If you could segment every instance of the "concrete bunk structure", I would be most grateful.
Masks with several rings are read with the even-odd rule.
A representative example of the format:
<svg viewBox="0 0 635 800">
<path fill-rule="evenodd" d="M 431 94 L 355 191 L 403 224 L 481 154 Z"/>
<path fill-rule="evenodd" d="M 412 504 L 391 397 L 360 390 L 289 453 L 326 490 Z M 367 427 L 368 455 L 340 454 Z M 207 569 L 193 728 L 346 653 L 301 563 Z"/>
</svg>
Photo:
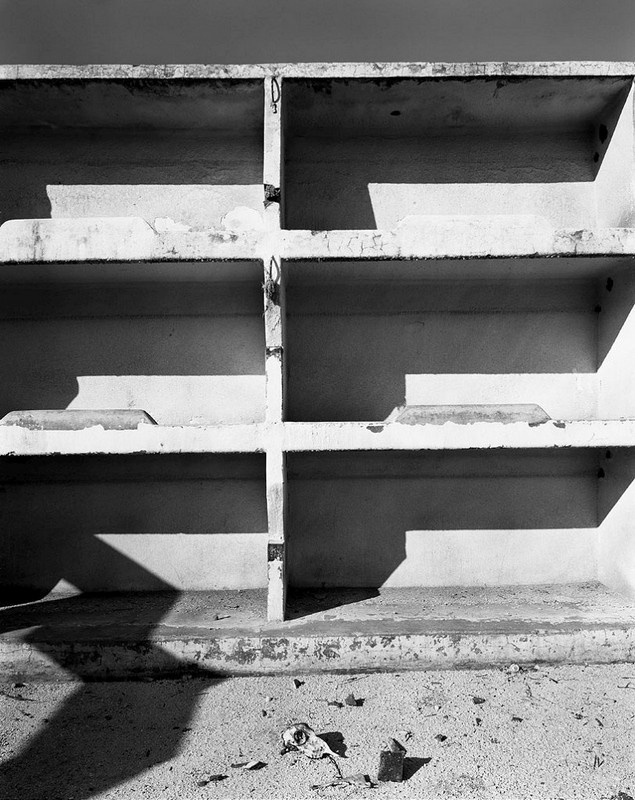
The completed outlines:
<svg viewBox="0 0 635 800">
<path fill-rule="evenodd" d="M 627 661 L 635 656 L 635 208 L 633 63 L 411 63 L 224 66 L 0 67 L 0 347 L 1 584 L 5 594 L 0 663 L 9 674 L 115 675 L 177 669 L 194 664 L 213 672 L 349 669 L 537 661 Z"/>
</svg>

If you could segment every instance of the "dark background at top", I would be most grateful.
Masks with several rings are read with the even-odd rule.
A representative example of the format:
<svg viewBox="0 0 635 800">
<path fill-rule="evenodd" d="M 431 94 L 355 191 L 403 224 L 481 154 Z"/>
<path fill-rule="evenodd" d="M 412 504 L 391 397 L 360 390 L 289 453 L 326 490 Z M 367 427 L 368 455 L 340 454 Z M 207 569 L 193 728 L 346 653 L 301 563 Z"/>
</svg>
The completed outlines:
<svg viewBox="0 0 635 800">
<path fill-rule="evenodd" d="M 247 63 L 295 61 L 424 61 L 635 60 L 635 2 L 631 0 L 271 0 L 55 0 L 0 0 L 0 63 Z"/>
</svg>

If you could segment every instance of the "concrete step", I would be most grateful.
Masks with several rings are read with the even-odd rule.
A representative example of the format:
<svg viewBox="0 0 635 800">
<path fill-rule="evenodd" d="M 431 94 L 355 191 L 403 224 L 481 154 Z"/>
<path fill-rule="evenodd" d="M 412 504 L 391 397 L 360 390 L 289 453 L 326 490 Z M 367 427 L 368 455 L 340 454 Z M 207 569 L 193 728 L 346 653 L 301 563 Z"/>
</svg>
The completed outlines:
<svg viewBox="0 0 635 800">
<path fill-rule="evenodd" d="M 609 663 L 635 660 L 635 603 L 616 596 L 599 583 L 477 588 L 454 587 L 448 588 L 308 590 L 292 592 L 288 602 L 289 619 L 283 623 L 266 623 L 266 590 L 108 594 L 97 595 L 52 593 L 38 601 L 4 606 L 0 611 L 0 672 L 9 679 L 114 679 L 195 673 L 217 676 L 252 674 L 295 674 L 330 671 L 370 671 L 386 669 L 475 668 L 514 663 Z"/>
</svg>

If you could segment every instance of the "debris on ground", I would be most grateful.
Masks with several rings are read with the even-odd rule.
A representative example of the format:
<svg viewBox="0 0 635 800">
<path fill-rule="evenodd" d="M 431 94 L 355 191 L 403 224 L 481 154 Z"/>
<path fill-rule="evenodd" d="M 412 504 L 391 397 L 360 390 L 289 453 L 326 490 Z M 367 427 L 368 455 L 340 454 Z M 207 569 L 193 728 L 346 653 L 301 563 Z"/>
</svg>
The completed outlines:
<svg viewBox="0 0 635 800">
<path fill-rule="evenodd" d="M 512 716 L 512 721 L 518 723 L 523 722 L 523 718 L 518 716 Z"/>
<path fill-rule="evenodd" d="M 355 698 L 354 694 L 350 693 L 345 699 L 345 704 L 349 706 L 356 707 L 354 706 L 362 707 L 365 701 L 363 698 Z"/>
<path fill-rule="evenodd" d="M 328 783 L 319 785 L 311 785 L 310 789 L 315 790 L 334 787 L 353 786 L 364 788 L 375 788 L 376 784 L 370 780 L 369 776 L 362 773 L 357 773 L 353 775 L 340 777 Z"/>
<path fill-rule="evenodd" d="M 305 682 L 300 680 L 296 678 L 294 678 L 293 681 L 295 688 L 297 689 L 306 684 L 305 683 Z"/>
<path fill-rule="evenodd" d="M 593 769 L 597 769 L 603 765 L 605 758 L 600 745 L 595 745 L 592 750 L 593 758 Z"/>
<path fill-rule="evenodd" d="M 508 666 L 506 671 L 510 674 L 516 674 L 520 671 L 520 667 L 517 663 L 513 663 Z"/>
<path fill-rule="evenodd" d="M 30 698 L 24 697 L 21 693 L 15 694 L 3 691 L 0 691 L 0 695 L 12 699 L 25 702 L 37 702 Z"/>
<path fill-rule="evenodd" d="M 385 743 L 383 748 L 380 752 L 380 756 L 377 780 L 381 782 L 401 782 L 403 779 L 403 769 L 406 750 L 398 741 L 393 738 L 389 738 Z"/>
<path fill-rule="evenodd" d="M 481 697 L 473 696 L 472 700 L 475 705 L 480 705 L 486 702 L 486 699 Z"/>
<path fill-rule="evenodd" d="M 337 754 L 332 751 L 326 741 L 318 736 L 308 724 L 304 723 L 294 723 L 282 732 L 283 748 L 281 754 L 296 750 L 313 759 L 319 759 L 325 756 L 333 756 Z"/>
<path fill-rule="evenodd" d="M 262 769 L 268 765 L 266 763 L 259 760 L 252 760 L 248 762 L 235 763 L 230 765 L 233 768 L 239 768 L 250 771 Z"/>
<path fill-rule="evenodd" d="M 405 741 L 408 741 L 412 739 L 414 735 L 411 730 L 403 730 L 398 732 L 399 736 Z"/>
<path fill-rule="evenodd" d="M 208 785 L 209 783 L 220 782 L 228 778 L 228 775 L 219 774 L 210 775 L 208 779 L 202 779 L 197 782 L 197 786 L 202 787 Z"/>
<path fill-rule="evenodd" d="M 344 703 L 337 701 L 327 701 L 327 705 L 330 706 L 336 707 L 340 709 L 344 707 Z"/>
</svg>

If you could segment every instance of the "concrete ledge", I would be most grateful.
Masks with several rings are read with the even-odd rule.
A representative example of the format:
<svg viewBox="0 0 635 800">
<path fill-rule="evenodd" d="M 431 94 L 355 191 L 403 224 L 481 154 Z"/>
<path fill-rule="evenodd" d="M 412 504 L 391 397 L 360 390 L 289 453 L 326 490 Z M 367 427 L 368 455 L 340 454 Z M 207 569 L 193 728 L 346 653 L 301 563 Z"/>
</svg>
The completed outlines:
<svg viewBox="0 0 635 800">
<path fill-rule="evenodd" d="M 528 258 L 562 256 L 635 256 L 635 228 L 602 228 L 593 230 L 561 229 L 554 230 L 539 217 L 535 225 L 527 223 L 527 217 L 471 217 L 431 216 L 411 218 L 394 230 L 333 230 L 321 231 L 283 230 L 274 235 L 266 231 L 254 230 L 235 232 L 214 229 L 159 232 L 142 218 L 81 218 L 10 220 L 0 226 L 0 263 L 44 263 L 162 261 L 218 261 L 258 259 L 275 244 L 283 258 L 296 260 L 353 259 Z M 552 274 L 557 274 L 558 264 L 554 261 Z"/>
<path fill-rule="evenodd" d="M 258 257 L 261 233 L 237 233 L 215 229 L 175 231 L 158 231 L 141 217 L 104 218 L 77 218 L 9 220 L 0 227 L 0 262 L 7 263 L 121 261 L 169 261 L 206 259 L 215 260 L 249 259 Z"/>
<path fill-rule="evenodd" d="M 600 583 L 556 586 L 477 588 L 304 591 L 291 597 L 289 607 L 294 618 L 285 623 L 264 623 L 265 591 L 84 596 L 51 596 L 45 601 L 0 610 L 3 633 L 0 637 L 0 669 L 7 679 L 95 679 L 151 676 L 205 671 L 211 675 L 284 674 L 336 671 L 412 670 L 434 668 L 473 668 L 514 663 L 609 663 L 635 660 L 635 606 L 609 593 Z"/>
<path fill-rule="evenodd" d="M 65 409 L 63 410 L 35 410 L 13 411 L 4 416 L 0 421 L 0 426 L 18 426 L 30 430 L 55 430 L 74 431 L 99 426 L 106 430 L 136 430 L 139 425 L 157 425 L 156 421 L 146 412 L 142 410 L 120 409 L 87 410 L 79 409 Z"/>
<path fill-rule="evenodd" d="M 299 260 L 340 259 L 427 259 L 450 258 L 513 258 L 551 256 L 635 255 L 635 228 L 607 228 L 592 230 L 560 229 L 554 230 L 543 224 L 536 230 L 529 229 L 526 224 L 490 225 L 483 229 L 477 224 L 471 224 L 466 217 L 456 231 L 454 225 L 458 217 L 421 217 L 419 224 L 410 223 L 391 231 L 374 230 L 284 231 L 282 235 L 282 254 L 284 258 Z M 557 262 L 552 269 L 557 275 Z"/>
<path fill-rule="evenodd" d="M 226 425 L 194 427 L 168 427 L 143 423 L 132 430 L 107 428 L 102 421 L 95 420 L 92 427 L 85 427 L 80 430 L 41 429 L 11 425 L 0 426 L 0 455 L 64 455 L 98 453 L 105 454 L 158 453 L 219 453 L 260 452 L 265 448 L 264 425 Z"/>
<path fill-rule="evenodd" d="M 434 405 L 430 406 L 420 405 L 408 405 L 400 406 L 392 412 L 387 421 L 408 425 L 432 424 L 439 425 L 449 421 L 458 424 L 472 424 L 476 422 L 485 422 L 507 424 L 514 422 L 522 422 L 540 424 L 547 422 L 551 419 L 538 404 L 502 404 L 498 405 L 484 404 L 482 405 L 454 405 L 450 406 Z"/>
<path fill-rule="evenodd" d="M 475 77 L 520 76 L 572 77 L 581 76 L 630 76 L 635 74 L 635 64 L 631 62 L 583 61 L 552 62 L 449 62 L 283 63 L 239 65 L 194 64 L 190 65 L 35 65 L 0 65 L 0 80 L 78 80 L 149 79 L 162 80 L 197 79 L 258 79 L 273 75 L 280 77 L 412 77 Z"/>
<path fill-rule="evenodd" d="M 401 450 L 428 450 L 508 448 L 629 447 L 635 445 L 635 420 L 585 420 L 487 421 L 475 416 L 472 421 L 448 419 L 422 424 L 403 424 L 399 422 L 288 422 L 283 424 L 284 438 L 283 450 L 288 451 Z"/>
</svg>

